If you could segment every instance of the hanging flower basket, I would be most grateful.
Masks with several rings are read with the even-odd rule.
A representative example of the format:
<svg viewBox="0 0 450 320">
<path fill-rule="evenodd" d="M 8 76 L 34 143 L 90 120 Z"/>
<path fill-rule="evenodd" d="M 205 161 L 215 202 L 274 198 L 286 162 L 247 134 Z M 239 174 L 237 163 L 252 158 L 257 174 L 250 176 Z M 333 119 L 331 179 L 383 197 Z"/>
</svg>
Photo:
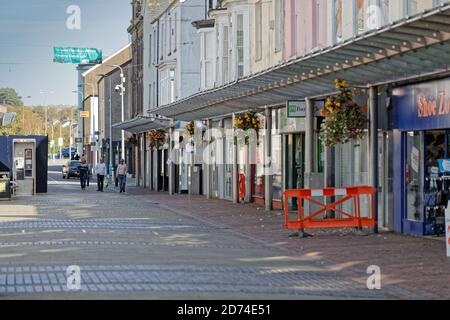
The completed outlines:
<svg viewBox="0 0 450 320">
<path fill-rule="evenodd" d="M 166 134 L 165 130 L 159 129 L 155 130 L 151 130 L 148 134 L 148 138 L 150 142 L 150 146 L 153 148 L 154 147 L 159 147 L 163 145 L 164 145 L 166 138 Z"/>
<path fill-rule="evenodd" d="M 261 128 L 261 122 L 257 113 L 255 112 L 249 111 L 244 113 L 236 115 L 235 117 L 234 124 L 234 128 L 235 130 L 240 129 L 244 131 L 251 129 L 255 130 L 256 134 L 257 143 L 259 144 L 259 131 Z M 245 137 L 245 143 L 248 144 L 249 142 L 249 137 Z M 235 137 L 235 140 L 237 140 L 237 137 Z"/>
<path fill-rule="evenodd" d="M 193 136 L 194 134 L 195 126 L 194 121 L 192 121 L 186 125 L 185 128 L 187 132 L 188 132 L 190 136 Z"/>
<path fill-rule="evenodd" d="M 325 106 L 321 111 L 321 115 L 325 117 L 320 130 L 320 139 L 324 142 L 325 146 L 332 146 L 345 143 L 353 139 L 359 139 L 363 137 L 364 131 L 364 127 L 367 121 L 366 111 L 362 108 L 353 100 L 354 92 L 347 87 L 347 80 L 336 79 L 335 82 L 336 87 L 341 92 L 335 96 L 326 99 Z"/>
</svg>

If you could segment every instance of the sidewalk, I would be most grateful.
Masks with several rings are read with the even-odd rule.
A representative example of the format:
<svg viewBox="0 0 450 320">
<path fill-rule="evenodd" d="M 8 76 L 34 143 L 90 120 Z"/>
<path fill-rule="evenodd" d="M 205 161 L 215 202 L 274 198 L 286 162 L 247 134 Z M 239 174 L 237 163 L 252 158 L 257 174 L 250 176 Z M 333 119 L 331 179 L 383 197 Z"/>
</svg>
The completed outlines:
<svg viewBox="0 0 450 320">
<path fill-rule="evenodd" d="M 208 201 L 205 196 L 175 195 L 170 197 L 167 192 L 153 192 L 140 188 L 130 186 L 127 191 L 131 195 L 145 197 L 177 211 L 221 225 L 270 246 L 276 246 L 293 253 L 305 256 L 314 260 L 319 264 L 330 269 L 340 272 L 359 281 L 366 275 L 367 266 L 376 265 L 381 268 L 382 278 L 382 287 L 392 289 L 399 296 L 405 298 L 442 299 L 450 299 L 450 258 L 446 257 L 445 242 L 439 240 L 407 236 L 395 233 L 383 233 L 376 235 L 361 236 L 356 234 L 351 230 L 325 230 L 307 231 L 315 236 L 308 238 L 291 238 L 287 237 L 295 230 L 287 230 L 283 228 L 284 217 L 281 211 L 266 212 L 264 208 L 251 204 L 234 204 L 229 201 L 213 199 Z"/>
</svg>

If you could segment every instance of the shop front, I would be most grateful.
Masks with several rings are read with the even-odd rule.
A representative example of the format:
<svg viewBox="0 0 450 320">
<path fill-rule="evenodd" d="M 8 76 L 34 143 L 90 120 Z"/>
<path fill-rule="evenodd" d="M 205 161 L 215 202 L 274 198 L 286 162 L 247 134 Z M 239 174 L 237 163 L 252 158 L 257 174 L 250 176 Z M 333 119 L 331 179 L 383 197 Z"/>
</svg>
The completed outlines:
<svg viewBox="0 0 450 320">
<path fill-rule="evenodd" d="M 448 78 L 395 88 L 393 92 L 394 161 L 394 224 L 395 230 L 406 234 L 442 236 L 445 234 L 445 212 L 450 192 L 450 132 L 450 78 Z"/>
</svg>

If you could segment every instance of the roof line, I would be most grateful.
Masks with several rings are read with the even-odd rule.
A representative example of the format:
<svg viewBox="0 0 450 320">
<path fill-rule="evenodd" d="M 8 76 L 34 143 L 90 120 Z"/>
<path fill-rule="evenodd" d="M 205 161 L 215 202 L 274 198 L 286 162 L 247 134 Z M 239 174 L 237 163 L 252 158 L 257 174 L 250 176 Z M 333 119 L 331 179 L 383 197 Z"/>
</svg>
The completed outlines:
<svg viewBox="0 0 450 320">
<path fill-rule="evenodd" d="M 97 65 L 89 69 L 81 75 L 84 77 L 101 66 L 115 57 L 127 49 L 131 46 L 131 43 L 128 43 L 128 44 L 111 55 L 104 60 L 103 60 L 101 64 L 97 64 Z"/>
</svg>

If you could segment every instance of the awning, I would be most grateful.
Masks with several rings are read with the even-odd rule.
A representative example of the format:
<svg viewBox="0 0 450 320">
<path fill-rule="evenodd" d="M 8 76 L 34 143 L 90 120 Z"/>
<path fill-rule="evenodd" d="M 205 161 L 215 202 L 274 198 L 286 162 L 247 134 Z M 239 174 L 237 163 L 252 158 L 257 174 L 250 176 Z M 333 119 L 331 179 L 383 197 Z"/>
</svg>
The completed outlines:
<svg viewBox="0 0 450 320">
<path fill-rule="evenodd" d="M 149 131 L 155 129 L 159 129 L 168 127 L 172 121 L 169 119 L 161 118 L 145 116 L 138 116 L 134 118 L 123 122 L 117 123 L 112 126 L 114 129 L 118 129 L 127 131 L 133 133 L 140 133 Z"/>
<path fill-rule="evenodd" d="M 401 83 L 409 80 L 429 77 L 449 72 L 450 50 L 450 4 L 442 6 L 378 29 L 369 31 L 336 45 L 325 48 L 301 57 L 297 57 L 271 68 L 217 88 L 209 89 L 156 109 L 155 113 L 171 118 L 189 121 L 199 119 L 205 119 L 264 106 L 281 104 L 290 99 L 321 96 L 335 92 L 334 79 L 339 78 L 347 79 L 350 86 L 366 87 L 391 83 Z"/>
</svg>

